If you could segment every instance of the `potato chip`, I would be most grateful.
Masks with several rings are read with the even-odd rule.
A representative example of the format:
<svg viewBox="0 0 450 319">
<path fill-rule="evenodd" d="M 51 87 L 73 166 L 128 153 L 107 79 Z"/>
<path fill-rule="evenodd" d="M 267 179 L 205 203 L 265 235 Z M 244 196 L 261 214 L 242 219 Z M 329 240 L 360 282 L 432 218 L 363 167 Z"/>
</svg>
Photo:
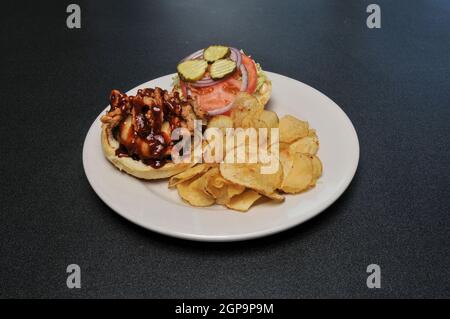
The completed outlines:
<svg viewBox="0 0 450 319">
<path fill-rule="evenodd" d="M 259 193 L 253 190 L 249 189 L 247 189 L 242 193 L 238 195 L 232 197 L 230 201 L 226 204 L 227 207 L 232 209 L 244 212 L 248 210 L 261 196 Z"/>
<path fill-rule="evenodd" d="M 299 139 L 291 144 L 289 148 L 289 152 L 292 154 L 299 153 L 315 155 L 318 151 L 319 145 L 317 137 L 311 136 L 306 136 L 304 137 Z"/>
<path fill-rule="evenodd" d="M 257 114 L 250 114 L 242 119 L 240 123 L 240 127 L 245 129 L 246 128 L 252 128 L 250 127 L 256 128 L 257 126 L 256 122 L 255 124 L 256 118 L 253 116 L 257 116 Z"/>
<path fill-rule="evenodd" d="M 293 159 L 292 165 L 288 171 L 287 176 L 283 180 L 281 187 L 281 191 L 282 190 L 287 193 L 297 193 L 305 190 L 309 187 L 311 182 L 313 178 L 313 171 L 312 160 L 310 156 L 303 154 L 297 153 L 292 155 Z"/>
<path fill-rule="evenodd" d="M 259 116 L 258 120 L 264 123 L 265 125 L 260 127 L 273 128 L 278 128 L 279 126 L 279 119 L 276 113 L 272 111 L 267 110 L 263 110 L 259 115 Z"/>
<path fill-rule="evenodd" d="M 183 172 L 171 177 L 169 180 L 169 188 L 171 188 L 177 185 L 178 184 L 188 180 L 194 177 L 207 171 L 212 165 L 210 164 L 199 164 L 197 165 L 192 167 L 188 169 Z"/>
<path fill-rule="evenodd" d="M 285 199 L 285 197 L 277 192 L 275 190 L 275 192 L 268 194 L 264 194 L 264 196 L 270 199 L 274 200 L 278 202 L 284 201 Z"/>
<path fill-rule="evenodd" d="M 323 168 L 321 160 L 316 156 L 315 155 L 311 157 L 312 161 L 313 175 L 313 180 L 312 180 L 310 185 L 313 186 L 315 186 L 317 179 L 319 179 L 321 177 L 322 173 L 322 168 Z"/>
<path fill-rule="evenodd" d="M 279 142 L 279 151 L 280 153 L 284 151 L 288 151 L 290 146 L 290 144 L 288 143 L 283 142 Z"/>
<path fill-rule="evenodd" d="M 278 128 L 279 122 L 278 116 L 275 112 L 266 110 L 262 110 L 259 112 L 255 112 L 250 114 L 246 117 L 242 119 L 241 126 L 244 128 L 252 127 L 255 128 Z"/>
<path fill-rule="evenodd" d="M 215 199 L 217 204 L 224 205 L 230 202 L 231 198 L 236 195 L 238 195 L 243 192 L 247 189 L 243 186 L 235 184 L 230 183 L 226 183 L 222 188 L 216 188 L 212 186 L 208 185 L 207 190 Z"/>
<path fill-rule="evenodd" d="M 213 205 L 215 203 L 215 199 L 205 191 L 207 181 L 204 174 L 199 177 L 194 177 L 193 179 L 187 180 L 177 184 L 177 189 L 179 194 L 181 198 L 190 204 L 194 206 L 199 206 L 201 207 Z"/>
<path fill-rule="evenodd" d="M 255 128 L 258 135 L 258 137 L 260 133 L 259 129 L 263 128 L 267 129 L 266 133 L 267 135 L 266 139 L 268 139 L 268 144 L 273 144 L 272 139 L 275 143 L 275 141 L 279 141 L 279 138 L 273 139 L 272 133 L 271 129 L 274 128 L 278 129 L 278 117 L 275 112 L 271 111 L 264 110 L 258 114 L 253 114 L 255 115 L 248 116 L 242 120 L 242 127 L 245 128 L 251 128 L 249 127 Z"/>
<path fill-rule="evenodd" d="M 216 167 L 209 170 L 205 175 L 207 182 L 205 188 L 206 192 L 215 198 L 217 204 L 224 204 L 228 203 L 231 198 L 236 195 L 241 193 L 245 190 L 244 186 L 232 184 L 225 180 L 220 174 L 219 169 Z"/>
<path fill-rule="evenodd" d="M 204 132 L 204 138 L 202 144 L 202 154 L 203 162 L 212 164 L 216 164 L 222 162 L 226 153 L 226 140 L 224 135 L 221 135 L 220 128 L 212 128 Z M 216 131 L 210 131 L 212 130 L 218 130 Z M 220 137 L 222 136 L 222 140 Z"/>
<path fill-rule="evenodd" d="M 230 183 L 229 184 L 228 182 L 227 187 L 228 198 L 231 198 L 236 195 L 240 194 L 246 190 L 246 189 L 244 186 L 236 184 Z"/>
<path fill-rule="evenodd" d="M 205 177 L 207 181 L 205 187 L 206 192 L 212 196 L 217 200 L 218 198 L 222 198 L 226 192 L 226 185 L 227 181 L 220 175 L 220 172 L 218 168 L 211 168 L 205 175 Z"/>
<path fill-rule="evenodd" d="M 293 165 L 293 158 L 290 152 L 289 151 L 289 146 L 290 145 L 286 144 L 288 146 L 283 146 L 283 148 L 280 147 L 279 156 L 280 162 L 282 166 L 283 172 L 283 178 L 282 185 L 286 179 Z"/>
<path fill-rule="evenodd" d="M 311 127 L 308 131 L 308 136 L 316 138 L 318 141 L 318 138 L 317 133 L 315 129 L 311 129 Z"/>
<path fill-rule="evenodd" d="M 280 119 L 279 123 L 280 137 L 280 142 L 284 142 L 291 143 L 300 138 L 307 136 L 309 132 L 309 127 L 308 123 L 300 120 L 290 115 L 286 115 Z"/>
<path fill-rule="evenodd" d="M 210 118 L 208 123 L 207 128 L 218 128 L 222 129 L 223 134 L 225 134 L 225 129 L 228 128 L 232 128 L 234 127 L 234 123 L 231 117 L 230 116 L 222 115 L 218 115 L 211 118 Z"/>
<path fill-rule="evenodd" d="M 283 178 L 282 166 L 280 164 L 277 171 L 272 174 L 261 174 L 261 163 L 220 163 L 220 172 L 223 177 L 230 182 L 250 188 L 265 195 L 274 193 L 275 190 L 281 185 Z"/>
<path fill-rule="evenodd" d="M 224 161 L 229 163 L 233 162 L 240 163 L 247 162 L 251 163 L 255 163 L 258 161 L 259 147 L 258 149 L 259 143 L 258 136 L 256 131 L 250 128 L 246 129 L 236 128 L 233 136 L 228 140 L 229 144 L 226 145 L 225 156 Z"/>
<path fill-rule="evenodd" d="M 220 171 L 217 177 L 211 178 L 211 185 L 217 188 L 222 188 L 228 181 L 223 178 L 220 174 Z"/>
<path fill-rule="evenodd" d="M 264 107 L 254 96 L 249 94 L 245 92 L 240 92 L 236 97 L 233 108 L 230 115 L 234 123 L 234 128 L 243 127 L 241 128 L 253 127 L 251 119 L 257 117 L 259 113 L 263 111 Z M 244 127 L 242 121 L 248 117 L 250 117 L 243 123 L 247 126 Z"/>
</svg>

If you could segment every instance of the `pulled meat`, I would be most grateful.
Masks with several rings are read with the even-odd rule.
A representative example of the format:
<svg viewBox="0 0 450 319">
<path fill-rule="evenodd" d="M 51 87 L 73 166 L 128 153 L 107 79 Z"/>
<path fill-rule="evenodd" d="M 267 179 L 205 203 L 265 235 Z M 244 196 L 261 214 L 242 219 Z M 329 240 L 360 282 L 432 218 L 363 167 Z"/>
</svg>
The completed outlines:
<svg viewBox="0 0 450 319">
<path fill-rule="evenodd" d="M 185 127 L 192 133 L 194 129 L 194 121 L 197 117 L 194 111 L 193 101 L 189 99 L 182 99 L 178 92 L 169 92 L 157 87 L 155 89 L 149 88 L 138 90 L 136 96 L 129 96 L 117 90 L 112 90 L 110 98 L 111 109 L 105 115 L 101 117 L 101 121 L 111 127 L 120 145 L 115 154 L 121 157 L 126 156 L 131 157 L 155 168 L 162 167 L 166 162 L 170 154 L 173 144 L 171 137 L 171 132 L 178 127 Z"/>
</svg>

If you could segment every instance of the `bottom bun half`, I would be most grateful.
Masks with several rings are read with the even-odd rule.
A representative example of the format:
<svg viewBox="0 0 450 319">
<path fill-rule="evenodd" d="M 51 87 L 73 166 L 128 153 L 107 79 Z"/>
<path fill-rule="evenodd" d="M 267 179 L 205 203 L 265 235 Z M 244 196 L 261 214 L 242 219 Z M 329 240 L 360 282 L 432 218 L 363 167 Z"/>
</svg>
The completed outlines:
<svg viewBox="0 0 450 319">
<path fill-rule="evenodd" d="M 103 123 L 102 127 L 101 140 L 103 152 L 106 158 L 120 170 L 138 178 L 149 180 L 167 178 L 182 172 L 193 165 L 193 163 L 180 163 L 176 164 L 171 162 L 168 162 L 160 168 L 154 168 L 145 164 L 141 161 L 132 159 L 131 157 L 120 157 L 116 155 L 116 151 L 119 147 L 119 142 L 115 139 L 110 126 Z"/>
</svg>

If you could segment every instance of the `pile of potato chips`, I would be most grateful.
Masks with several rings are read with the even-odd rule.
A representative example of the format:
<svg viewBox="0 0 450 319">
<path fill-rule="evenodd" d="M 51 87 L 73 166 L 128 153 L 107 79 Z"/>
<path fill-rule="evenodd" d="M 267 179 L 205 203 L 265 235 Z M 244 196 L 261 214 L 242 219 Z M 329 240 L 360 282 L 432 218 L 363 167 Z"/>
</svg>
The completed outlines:
<svg viewBox="0 0 450 319">
<path fill-rule="evenodd" d="M 319 147 L 319 141 L 315 130 L 310 128 L 308 123 L 289 115 L 279 118 L 275 112 L 265 110 L 254 96 L 244 93 L 240 93 L 237 98 L 230 116 L 220 115 L 211 118 L 208 123 L 208 127 L 216 127 L 221 129 L 232 128 L 279 128 L 279 168 L 274 174 L 261 174 L 261 163 L 204 163 L 198 164 L 181 173 L 169 179 L 169 188 L 176 187 L 183 200 L 194 206 L 209 206 L 215 204 L 219 204 L 238 211 L 247 211 L 252 205 L 265 199 L 281 202 L 285 199 L 283 193 L 299 193 L 307 190 L 315 186 L 322 173 L 322 163 L 316 155 Z"/>
</svg>

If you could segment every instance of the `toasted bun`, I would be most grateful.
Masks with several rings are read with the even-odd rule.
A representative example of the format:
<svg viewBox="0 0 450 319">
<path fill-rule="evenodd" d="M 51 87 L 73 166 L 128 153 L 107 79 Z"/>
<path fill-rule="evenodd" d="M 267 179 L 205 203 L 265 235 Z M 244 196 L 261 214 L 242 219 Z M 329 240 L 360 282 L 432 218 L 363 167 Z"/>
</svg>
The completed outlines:
<svg viewBox="0 0 450 319">
<path fill-rule="evenodd" d="M 139 161 L 133 159 L 129 157 L 119 157 L 116 155 L 116 151 L 119 147 L 119 142 L 114 137 L 110 126 L 106 124 L 102 125 L 101 141 L 104 154 L 106 158 L 120 170 L 122 170 L 131 175 L 139 178 L 149 180 L 167 178 L 177 174 L 194 165 L 191 163 L 182 163 L 176 164 L 169 162 L 160 168 L 156 169 Z"/>
</svg>

